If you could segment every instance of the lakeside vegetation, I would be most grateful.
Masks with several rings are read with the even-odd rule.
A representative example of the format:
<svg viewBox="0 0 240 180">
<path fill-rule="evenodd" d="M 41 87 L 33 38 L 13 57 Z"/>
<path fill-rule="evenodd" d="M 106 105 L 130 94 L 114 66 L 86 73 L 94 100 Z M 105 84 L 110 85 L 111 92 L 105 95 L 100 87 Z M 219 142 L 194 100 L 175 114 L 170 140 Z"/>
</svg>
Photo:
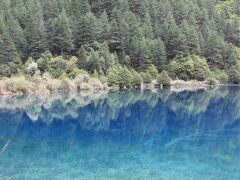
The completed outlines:
<svg viewBox="0 0 240 180">
<path fill-rule="evenodd" d="M 70 0 L 66 1 L 56 0 L 6 0 L 0 2 L 0 74 L 1 78 L 0 85 L 0 94 L 6 94 L 20 92 L 41 92 L 59 90 L 74 90 L 105 89 L 109 87 L 130 88 L 138 87 L 142 84 L 160 84 L 169 86 L 173 80 L 190 80 L 205 81 L 210 84 L 223 83 L 240 83 L 240 0 L 228 0 L 224 1 L 214 0 L 120 0 L 88 0 Z"/>
</svg>

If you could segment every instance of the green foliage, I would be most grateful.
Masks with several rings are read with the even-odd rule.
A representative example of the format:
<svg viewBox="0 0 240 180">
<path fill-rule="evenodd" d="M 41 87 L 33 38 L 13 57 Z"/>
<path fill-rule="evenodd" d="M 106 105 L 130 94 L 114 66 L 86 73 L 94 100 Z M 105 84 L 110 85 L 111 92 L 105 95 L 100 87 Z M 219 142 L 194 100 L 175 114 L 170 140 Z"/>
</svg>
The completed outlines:
<svg viewBox="0 0 240 180">
<path fill-rule="evenodd" d="M 189 80 L 194 79 L 202 81 L 207 79 L 206 78 L 209 76 L 210 71 L 209 67 L 205 58 L 202 58 L 198 56 L 194 55 L 190 55 L 182 58 L 176 58 L 172 61 L 171 62 L 168 67 L 168 71 L 170 75 L 170 77 L 174 79 L 178 78 L 184 80 Z"/>
<path fill-rule="evenodd" d="M 123 67 L 120 73 L 121 80 L 120 81 L 120 87 L 124 87 L 124 86 L 128 88 L 132 87 L 133 80 L 133 76 L 131 72 L 126 68 L 128 67 Z"/>
<path fill-rule="evenodd" d="M 58 78 L 65 72 L 66 64 L 66 60 L 62 59 L 64 58 L 60 56 L 55 58 L 54 59 L 53 57 L 49 63 L 49 72 L 52 76 L 54 78 Z"/>
<path fill-rule="evenodd" d="M 220 70 L 215 70 L 214 72 L 214 76 L 216 79 L 217 80 L 221 83 L 227 83 L 229 81 L 229 77 L 228 76 L 224 71 Z"/>
<path fill-rule="evenodd" d="M 194 76 L 196 80 L 202 81 L 207 79 L 209 75 L 210 71 L 206 60 L 199 57 L 196 57 L 194 64 Z"/>
<path fill-rule="evenodd" d="M 150 73 L 146 72 L 141 72 L 140 74 L 143 80 L 143 83 L 151 83 L 153 79 Z"/>
<path fill-rule="evenodd" d="M 219 82 L 214 78 L 211 77 L 207 79 L 207 80 L 210 86 L 211 85 L 215 85 Z"/>
<path fill-rule="evenodd" d="M 120 65 L 116 65 L 112 67 L 111 67 L 108 72 L 108 82 L 110 86 L 115 85 L 120 87 L 121 88 L 127 87 L 128 88 L 132 87 L 134 80 L 134 78 L 132 74 L 128 69 L 127 67 L 121 67 Z"/>
<path fill-rule="evenodd" d="M 28 88 L 31 87 L 31 84 L 27 81 L 25 77 L 21 76 L 19 77 L 13 77 L 9 79 L 8 78 L 5 82 L 5 86 L 7 90 L 14 93 L 17 92 L 27 92 Z"/>
<path fill-rule="evenodd" d="M 139 86 L 143 81 L 143 80 L 140 74 L 133 69 L 131 71 L 133 78 L 133 83 L 132 81 L 133 85 L 134 86 Z"/>
<path fill-rule="evenodd" d="M 158 84 L 162 84 L 164 86 L 170 86 L 171 84 L 171 79 L 168 74 L 164 69 L 159 75 L 157 78 L 157 80 Z"/>
<path fill-rule="evenodd" d="M 52 47 L 53 45 L 53 51 L 57 54 L 66 54 L 72 51 L 74 46 L 73 43 L 73 36 L 68 17 L 67 18 L 66 12 L 67 11 L 63 10 L 56 19 L 54 25 L 54 29 L 55 29 L 53 37 L 53 42 Z"/>
<path fill-rule="evenodd" d="M 38 67 L 37 63 L 33 62 L 32 62 L 28 64 L 25 70 L 27 74 L 32 75 L 33 75 L 38 71 Z"/>
<path fill-rule="evenodd" d="M 156 69 L 160 72 L 166 69 L 171 78 L 187 80 L 193 79 L 204 80 L 208 78 L 210 69 L 214 71 L 216 79 L 222 82 L 229 80 L 237 83 L 231 72 L 235 71 L 240 72 L 240 35 L 239 0 L 220 1 L 210 0 L 198 0 L 197 2 L 189 0 L 171 0 L 167 1 L 151 0 L 130 0 L 98 1 L 72 0 L 68 1 L 58 0 L 5 0 L 0 2 L 0 76 L 10 76 L 18 73 L 25 69 L 29 64 L 24 64 L 29 57 L 35 59 L 41 74 L 48 72 L 55 78 L 67 75 L 71 78 L 76 77 L 79 69 L 83 69 L 92 74 L 97 72 L 100 76 L 107 75 L 114 65 L 120 64 L 122 70 L 126 71 L 129 79 L 130 75 L 124 67 L 142 72 L 148 72 L 150 76 L 146 73 L 142 74 L 145 83 L 157 77 Z M 66 59 L 72 56 L 76 56 L 74 63 Z M 52 58 L 57 56 L 64 56 L 63 60 Z M 129 86 L 130 81 L 121 83 Z M 220 74 L 216 73 L 219 69 Z"/>
<path fill-rule="evenodd" d="M 10 77 L 12 73 L 10 66 L 7 64 L 1 64 L 0 67 L 0 74 L 1 76 Z"/>
<path fill-rule="evenodd" d="M 240 75 L 239 71 L 238 71 L 233 67 L 231 67 L 227 72 L 227 73 L 229 77 L 229 81 L 235 84 L 239 84 L 240 82 Z"/>
<path fill-rule="evenodd" d="M 150 65 L 147 70 L 147 71 L 155 80 L 157 78 L 158 72 L 158 71 L 154 65 Z"/>
<path fill-rule="evenodd" d="M 109 85 L 111 86 L 115 85 L 119 86 L 121 81 L 121 77 L 120 77 L 122 69 L 122 67 L 118 65 L 115 65 L 113 66 L 109 69 L 107 74 L 108 80 Z"/>
<path fill-rule="evenodd" d="M 168 71 L 171 78 L 174 79 L 179 78 L 177 77 L 181 75 L 182 68 L 183 69 L 180 63 L 179 64 L 176 60 L 172 60 L 169 64 L 168 67 Z"/>
</svg>

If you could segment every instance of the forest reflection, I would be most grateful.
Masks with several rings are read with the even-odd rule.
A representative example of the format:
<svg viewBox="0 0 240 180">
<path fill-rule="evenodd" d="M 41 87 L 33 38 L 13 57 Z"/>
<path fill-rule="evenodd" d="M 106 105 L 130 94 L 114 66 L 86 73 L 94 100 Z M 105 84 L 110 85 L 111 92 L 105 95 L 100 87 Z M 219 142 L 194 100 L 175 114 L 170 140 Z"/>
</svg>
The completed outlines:
<svg viewBox="0 0 240 180">
<path fill-rule="evenodd" d="M 74 121 L 74 124 L 78 124 L 82 129 L 98 131 L 121 131 L 138 134 L 148 134 L 166 131 L 168 124 L 177 125 L 179 129 L 190 126 L 193 129 L 196 125 L 198 130 L 224 127 L 239 122 L 240 118 L 240 89 L 236 87 L 215 87 L 207 90 L 176 92 L 172 92 L 168 89 L 161 90 L 156 92 L 148 91 L 136 91 L 110 92 L 101 91 L 92 93 L 83 92 L 79 93 L 57 93 L 49 95 L 31 95 L 11 97 L 0 97 L 0 125 L 6 123 L 23 121 L 29 118 L 34 122 L 38 121 L 48 125 L 56 121 Z"/>
<path fill-rule="evenodd" d="M 15 97 L 2 97 L 0 100 L 0 142 L 6 143 L 8 139 L 24 137 L 27 143 L 31 139 L 31 147 L 41 148 L 44 144 L 44 149 L 54 147 L 51 143 L 58 142 L 58 149 L 64 149 L 76 146 L 72 142 L 80 139 L 84 142 L 85 137 L 90 141 L 97 143 L 101 141 L 113 141 L 119 144 L 123 141 L 140 145 L 144 147 L 157 147 L 172 150 L 167 152 L 174 152 L 179 151 L 179 148 L 191 148 L 193 152 L 206 153 L 214 147 L 216 151 L 214 156 L 221 155 L 227 152 L 231 151 L 232 155 L 240 151 L 240 89 L 237 87 L 216 87 L 205 90 L 193 91 L 173 92 L 168 89 L 155 92 L 147 91 L 100 92 L 90 93 L 56 93 L 49 96 L 41 96 L 31 95 Z M 24 144 L 19 144 L 15 141 L 14 149 L 19 149 Z M 38 137 L 38 142 L 31 138 Z M 50 140 L 54 137 L 54 142 Z M 223 158 L 228 158 L 225 154 Z M 60 143 L 64 140 L 64 144 Z"/>
</svg>

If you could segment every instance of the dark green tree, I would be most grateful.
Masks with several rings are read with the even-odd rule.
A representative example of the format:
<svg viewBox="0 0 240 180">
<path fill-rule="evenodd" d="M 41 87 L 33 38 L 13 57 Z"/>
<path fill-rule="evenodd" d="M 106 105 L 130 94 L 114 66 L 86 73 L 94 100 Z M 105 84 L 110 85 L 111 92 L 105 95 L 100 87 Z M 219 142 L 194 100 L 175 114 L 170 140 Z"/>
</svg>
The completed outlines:
<svg viewBox="0 0 240 180">
<path fill-rule="evenodd" d="M 73 49 L 74 48 L 73 41 L 73 37 L 69 22 L 69 19 L 67 18 L 65 10 L 63 10 L 56 19 L 54 27 L 55 27 L 54 34 L 53 45 L 52 45 L 54 49 L 54 53 L 59 54 L 66 54 L 70 53 Z"/>
</svg>

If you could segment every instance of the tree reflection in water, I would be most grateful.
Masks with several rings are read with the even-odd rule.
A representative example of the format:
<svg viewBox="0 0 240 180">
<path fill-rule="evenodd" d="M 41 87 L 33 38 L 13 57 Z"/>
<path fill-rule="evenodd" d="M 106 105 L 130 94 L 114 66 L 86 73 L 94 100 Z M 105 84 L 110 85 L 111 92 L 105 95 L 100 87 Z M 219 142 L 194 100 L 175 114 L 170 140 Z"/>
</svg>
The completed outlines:
<svg viewBox="0 0 240 180">
<path fill-rule="evenodd" d="M 128 161 L 130 166 L 135 169 L 142 168 L 139 164 L 144 160 L 144 167 L 156 172 L 157 166 L 173 168 L 166 171 L 170 176 L 169 171 L 177 173 L 182 166 L 186 168 L 192 167 L 192 172 L 205 171 L 210 168 L 215 168 L 216 163 L 224 162 L 224 166 L 213 174 L 234 171 L 233 175 L 228 177 L 236 177 L 240 158 L 240 87 L 215 87 L 207 90 L 176 92 L 171 92 L 168 88 L 157 92 L 145 91 L 102 92 L 88 93 L 84 92 L 78 93 L 56 93 L 49 96 L 32 95 L 0 98 L 0 148 L 9 142 L 8 149 L 5 153 L 4 159 L 0 159 L 0 169 L 5 169 L 4 162 L 12 163 L 12 168 L 4 170 L 10 173 L 16 172 L 17 163 L 24 162 L 25 168 L 34 168 L 39 169 L 51 166 L 52 160 L 56 161 L 54 167 L 59 168 L 56 163 L 65 163 L 72 168 L 83 163 L 90 167 L 98 163 L 105 168 L 109 165 L 114 166 L 118 169 Z M 86 174 L 93 173 L 91 167 L 89 171 L 85 168 Z M 137 174 L 131 169 L 132 178 Z M 138 161 L 138 167 L 130 163 Z"/>
</svg>

